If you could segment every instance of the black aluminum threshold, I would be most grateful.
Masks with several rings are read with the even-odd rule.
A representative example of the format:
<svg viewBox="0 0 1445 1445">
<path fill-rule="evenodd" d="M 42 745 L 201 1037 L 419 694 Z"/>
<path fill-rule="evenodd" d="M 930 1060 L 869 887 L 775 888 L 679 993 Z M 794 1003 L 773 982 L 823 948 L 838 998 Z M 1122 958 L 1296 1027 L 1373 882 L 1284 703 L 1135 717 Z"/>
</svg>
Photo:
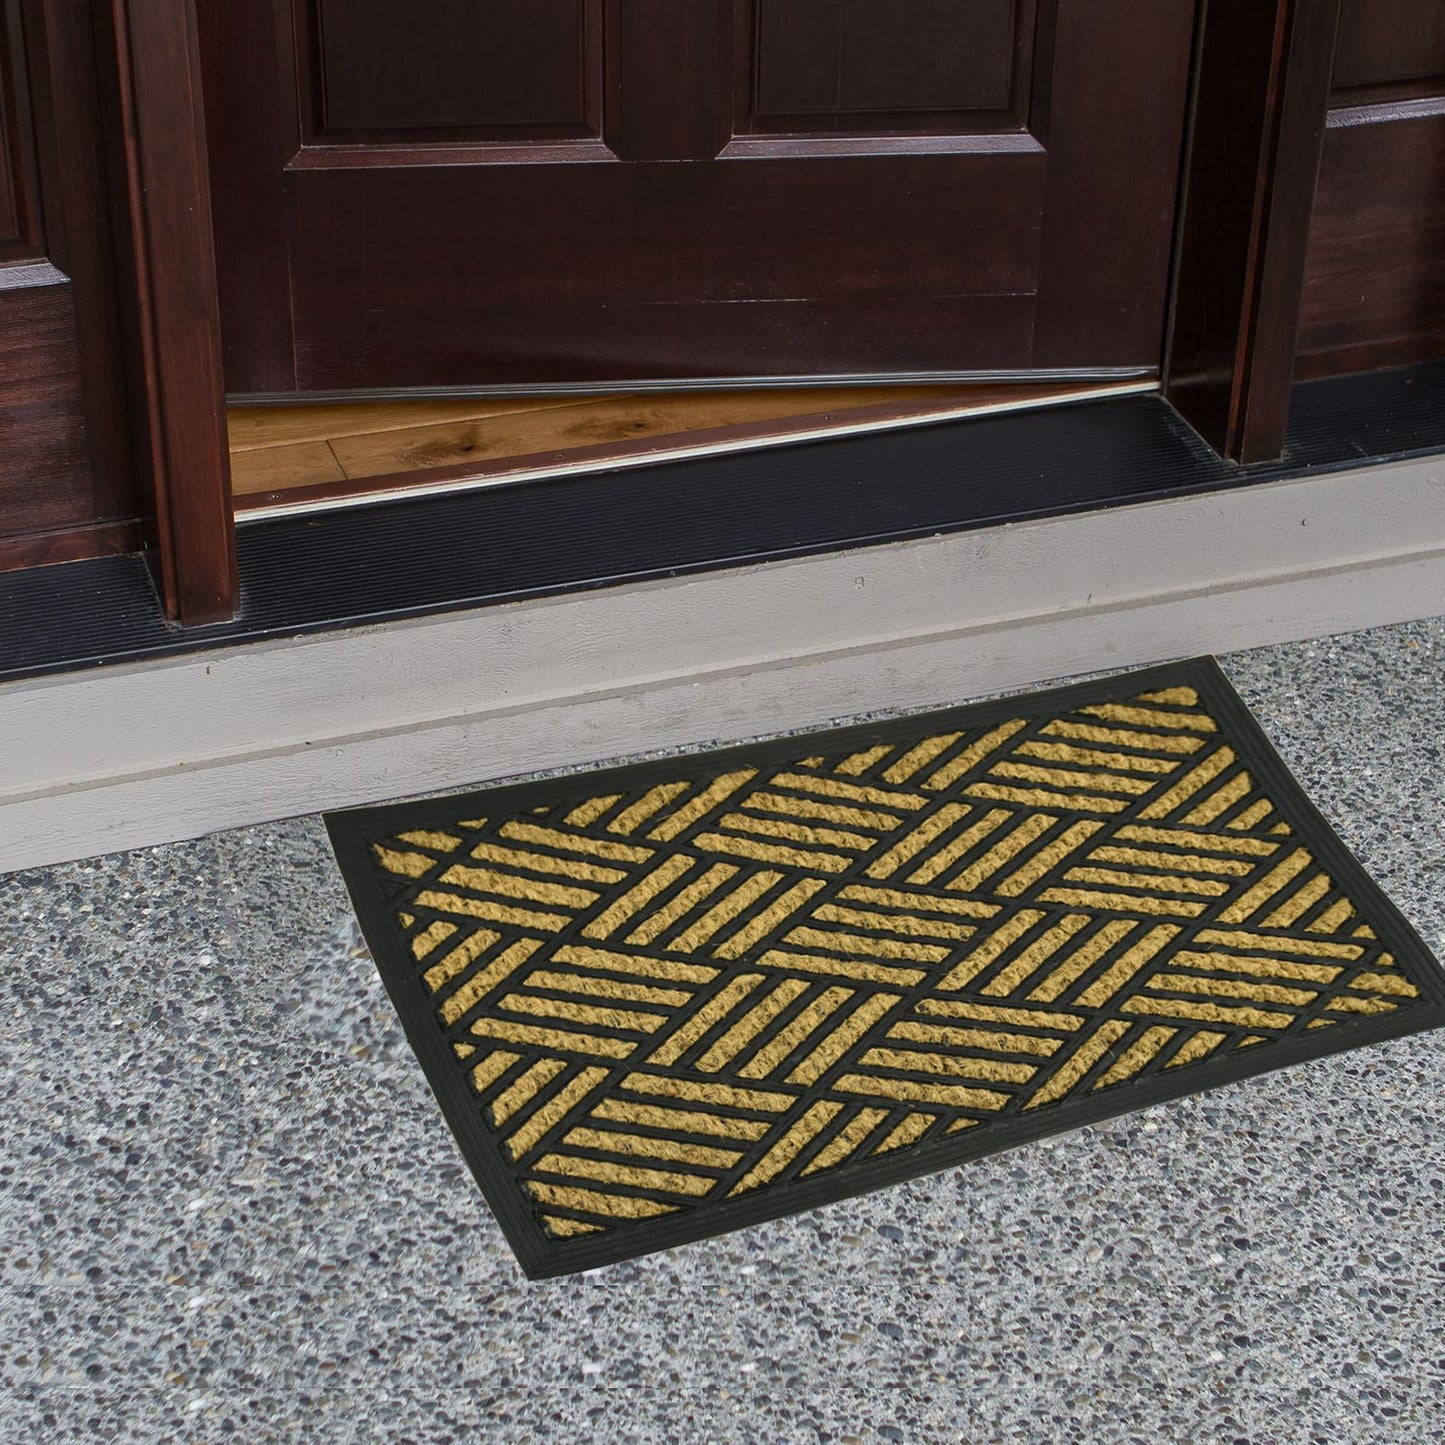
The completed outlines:
<svg viewBox="0 0 1445 1445">
<path fill-rule="evenodd" d="M 238 531 L 243 610 L 233 622 L 183 631 L 166 623 L 141 556 L 113 557 L 0 574 L 0 680 L 31 677 L 599 587 L 833 551 L 1346 469 L 1445 451 L 1445 362 L 1306 383 L 1296 388 L 1286 455 L 1280 461 L 1242 469 L 1215 456 L 1158 395 L 1135 395 L 773 447 L 259 521 Z"/>
</svg>

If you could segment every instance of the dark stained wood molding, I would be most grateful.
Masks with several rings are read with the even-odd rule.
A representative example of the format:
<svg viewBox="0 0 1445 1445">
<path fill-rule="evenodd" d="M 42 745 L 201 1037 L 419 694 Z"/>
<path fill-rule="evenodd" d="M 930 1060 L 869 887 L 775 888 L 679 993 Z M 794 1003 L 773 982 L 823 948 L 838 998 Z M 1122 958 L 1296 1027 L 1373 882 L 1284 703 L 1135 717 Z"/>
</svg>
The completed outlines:
<svg viewBox="0 0 1445 1445">
<path fill-rule="evenodd" d="M 30 533 L 21 536 L 0 538 L 0 572 L 140 551 L 143 539 L 139 522 L 123 520 Z"/>
<path fill-rule="evenodd" d="M 1309 233 L 1327 113 L 1331 68 L 1342 0 L 1204 0 L 1196 49 L 1196 75 L 1183 177 L 1171 320 L 1163 367 L 1165 397 L 1223 457 L 1240 462 L 1263 461 L 1281 455 L 1287 422 Z"/>
<path fill-rule="evenodd" d="M 220 300 L 225 366 L 239 375 L 244 362 L 263 389 L 281 392 L 297 390 L 289 305 L 247 306 L 246 295 L 267 295 L 274 276 L 287 274 L 287 237 L 284 213 L 268 202 L 276 171 L 349 147 L 297 147 L 303 127 L 298 107 L 300 86 L 285 39 L 289 14 L 268 27 L 253 24 L 253 4 L 238 5 L 232 0 L 195 0 L 200 33 L 217 268 L 220 275 L 240 278 Z M 224 120 L 236 112 L 250 115 L 253 121 L 243 134 Z"/>
<path fill-rule="evenodd" d="M 1445 356 L 1445 93 L 1334 109 L 1330 113 L 1311 234 L 1296 364 L 1297 379 L 1413 363 Z M 1428 83 L 1444 93 L 1444 75 Z"/>
<path fill-rule="evenodd" d="M 149 523 L 167 615 L 184 626 L 226 621 L 236 614 L 239 593 L 230 485 L 219 319 L 194 0 L 98 0 L 107 9 L 115 61 L 113 98 L 120 117 L 118 159 L 124 173 L 122 231 L 128 283 L 140 466 L 150 483 L 152 514 Z"/>
</svg>

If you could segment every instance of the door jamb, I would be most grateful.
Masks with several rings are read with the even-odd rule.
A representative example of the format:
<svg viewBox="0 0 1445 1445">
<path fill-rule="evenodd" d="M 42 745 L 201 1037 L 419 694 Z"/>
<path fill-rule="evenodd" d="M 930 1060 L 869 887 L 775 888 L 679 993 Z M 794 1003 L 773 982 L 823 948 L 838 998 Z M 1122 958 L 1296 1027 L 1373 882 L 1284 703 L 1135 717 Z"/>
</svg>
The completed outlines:
<svg viewBox="0 0 1445 1445">
<path fill-rule="evenodd" d="M 100 78 L 117 131 L 111 160 L 116 174 L 115 203 L 138 471 L 148 484 L 147 536 L 153 550 L 157 586 L 169 619 L 185 627 L 221 622 L 236 616 L 239 597 L 213 235 L 194 0 L 96 0 L 110 70 Z"/>
<path fill-rule="evenodd" d="M 1218 454 L 1243 464 L 1274 459 L 1283 452 L 1293 379 L 1308 243 L 1325 128 L 1340 0 L 1201 0 L 1195 56 L 1195 72 L 1181 183 L 1171 308 L 1162 369 L 1164 396 Z"/>
</svg>

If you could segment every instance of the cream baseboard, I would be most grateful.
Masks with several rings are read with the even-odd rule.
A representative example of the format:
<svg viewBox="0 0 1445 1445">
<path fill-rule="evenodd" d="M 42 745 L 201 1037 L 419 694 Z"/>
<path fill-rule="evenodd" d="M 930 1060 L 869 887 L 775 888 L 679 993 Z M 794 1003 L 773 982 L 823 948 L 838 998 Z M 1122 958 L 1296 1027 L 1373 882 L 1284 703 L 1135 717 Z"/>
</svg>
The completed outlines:
<svg viewBox="0 0 1445 1445">
<path fill-rule="evenodd" d="M 879 709 L 935 706 L 1072 674 L 1347 631 L 1445 612 L 1445 459 L 1428 459 L 757 566 L 20 682 L 0 686 L 0 870 L 45 864 L 311 812 L 691 743 L 731 741 Z"/>
</svg>

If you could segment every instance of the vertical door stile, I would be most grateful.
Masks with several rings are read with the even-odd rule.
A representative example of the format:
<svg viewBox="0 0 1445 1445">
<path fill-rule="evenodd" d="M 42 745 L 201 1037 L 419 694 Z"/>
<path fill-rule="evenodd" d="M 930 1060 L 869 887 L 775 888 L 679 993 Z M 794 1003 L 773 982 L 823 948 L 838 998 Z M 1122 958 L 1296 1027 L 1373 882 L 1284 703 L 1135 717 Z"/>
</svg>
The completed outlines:
<svg viewBox="0 0 1445 1445">
<path fill-rule="evenodd" d="M 159 587 L 168 617 L 185 626 L 225 621 L 236 613 L 239 595 L 199 51 L 194 0 L 109 0 L 113 47 L 112 98 L 118 112 L 122 269 L 128 282 L 133 381 L 141 403 L 136 408 L 138 454 L 148 479 Z"/>
<path fill-rule="evenodd" d="M 1198 45 L 1191 124 L 1184 170 L 1171 321 L 1164 366 L 1165 397 L 1214 449 L 1233 461 L 1271 460 L 1283 452 L 1294 369 L 1309 235 L 1326 122 L 1329 81 L 1342 0 L 1208 0 Z"/>
</svg>

